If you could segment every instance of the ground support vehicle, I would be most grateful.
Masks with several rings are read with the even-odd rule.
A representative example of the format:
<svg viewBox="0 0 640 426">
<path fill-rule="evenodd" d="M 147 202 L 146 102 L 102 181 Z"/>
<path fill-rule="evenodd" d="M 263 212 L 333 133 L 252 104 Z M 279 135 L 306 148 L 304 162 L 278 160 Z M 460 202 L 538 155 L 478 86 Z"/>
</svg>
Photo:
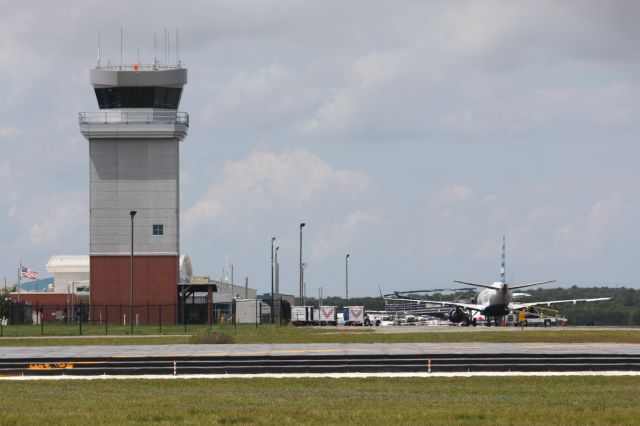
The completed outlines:
<svg viewBox="0 0 640 426">
<path fill-rule="evenodd" d="M 546 315 L 542 312 L 538 312 L 516 311 L 518 312 L 513 312 L 504 317 L 504 326 L 541 326 L 545 327 L 563 325 L 567 325 L 567 319 L 557 315 L 552 316 Z"/>
<path fill-rule="evenodd" d="M 364 325 L 375 326 L 387 326 L 394 325 L 394 317 L 388 313 L 384 311 L 366 311 L 364 319 Z"/>
</svg>

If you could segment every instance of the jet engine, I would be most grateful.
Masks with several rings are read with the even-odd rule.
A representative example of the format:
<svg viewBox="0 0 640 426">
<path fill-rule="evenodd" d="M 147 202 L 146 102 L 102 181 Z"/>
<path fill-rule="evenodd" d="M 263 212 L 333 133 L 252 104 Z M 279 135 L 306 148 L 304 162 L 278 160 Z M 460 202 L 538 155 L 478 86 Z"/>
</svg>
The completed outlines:
<svg viewBox="0 0 640 426">
<path fill-rule="evenodd" d="M 464 321 L 468 321 L 468 316 L 466 312 L 459 308 L 454 308 L 449 311 L 448 316 L 449 321 L 453 322 L 454 323 L 460 323 Z"/>
</svg>

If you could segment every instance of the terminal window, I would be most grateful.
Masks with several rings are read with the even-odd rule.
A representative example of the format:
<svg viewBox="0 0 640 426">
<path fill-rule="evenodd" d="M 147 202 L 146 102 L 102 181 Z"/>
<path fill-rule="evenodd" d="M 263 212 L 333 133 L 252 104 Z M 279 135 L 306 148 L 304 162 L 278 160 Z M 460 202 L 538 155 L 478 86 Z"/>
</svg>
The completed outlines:
<svg viewBox="0 0 640 426">
<path fill-rule="evenodd" d="M 162 236 L 164 232 L 163 225 L 161 224 L 154 224 L 152 227 L 152 231 L 154 236 Z"/>
</svg>

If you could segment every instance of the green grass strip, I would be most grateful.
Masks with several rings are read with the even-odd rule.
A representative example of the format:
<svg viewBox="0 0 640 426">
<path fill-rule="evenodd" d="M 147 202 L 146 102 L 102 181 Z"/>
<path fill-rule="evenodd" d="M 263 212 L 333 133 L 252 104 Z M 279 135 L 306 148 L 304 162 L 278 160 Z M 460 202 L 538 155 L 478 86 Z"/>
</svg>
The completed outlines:
<svg viewBox="0 0 640 426">
<path fill-rule="evenodd" d="M 434 424 L 497 425 L 534 424 L 636 424 L 640 416 L 640 377 L 472 377 L 468 378 L 392 378 L 342 379 L 317 378 L 301 379 L 237 379 L 48 381 L 18 382 L 0 381 L 0 423 L 4 425 L 55 424 L 75 425 L 116 424 L 281 424 L 415 425 Z"/>
</svg>

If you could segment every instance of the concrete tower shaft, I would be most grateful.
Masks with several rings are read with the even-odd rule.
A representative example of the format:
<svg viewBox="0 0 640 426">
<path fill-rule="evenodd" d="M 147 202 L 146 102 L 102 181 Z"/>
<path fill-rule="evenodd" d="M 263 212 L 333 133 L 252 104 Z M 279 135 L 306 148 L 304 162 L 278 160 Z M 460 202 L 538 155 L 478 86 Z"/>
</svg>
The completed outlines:
<svg viewBox="0 0 640 426">
<path fill-rule="evenodd" d="M 178 262 L 180 253 L 179 234 L 179 142 L 186 137 L 189 124 L 188 114 L 178 111 L 183 86 L 187 83 L 187 70 L 179 67 L 158 69 L 151 67 L 143 69 L 100 68 L 90 70 L 90 81 L 93 86 L 100 111 L 79 114 L 80 131 L 89 141 L 90 167 L 90 248 L 91 304 L 130 304 L 131 281 L 129 274 L 131 263 L 131 224 L 130 211 L 137 211 L 134 222 L 134 269 L 133 304 L 158 304 L 175 305 L 177 298 Z"/>
</svg>

